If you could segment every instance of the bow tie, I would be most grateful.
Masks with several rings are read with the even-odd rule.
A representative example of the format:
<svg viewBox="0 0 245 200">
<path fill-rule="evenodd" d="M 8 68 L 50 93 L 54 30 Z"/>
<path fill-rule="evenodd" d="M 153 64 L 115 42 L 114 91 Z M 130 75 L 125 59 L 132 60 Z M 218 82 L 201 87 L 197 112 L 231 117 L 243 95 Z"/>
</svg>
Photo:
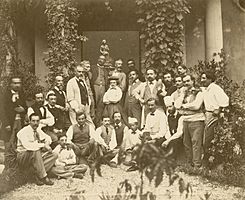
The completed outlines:
<svg viewBox="0 0 245 200">
<path fill-rule="evenodd" d="M 132 131 L 132 134 L 136 134 L 136 131 Z"/>
<path fill-rule="evenodd" d="M 155 113 L 150 113 L 150 115 L 155 116 Z"/>
<path fill-rule="evenodd" d="M 153 85 L 154 84 L 152 80 L 151 82 L 148 83 L 151 85 Z"/>
</svg>

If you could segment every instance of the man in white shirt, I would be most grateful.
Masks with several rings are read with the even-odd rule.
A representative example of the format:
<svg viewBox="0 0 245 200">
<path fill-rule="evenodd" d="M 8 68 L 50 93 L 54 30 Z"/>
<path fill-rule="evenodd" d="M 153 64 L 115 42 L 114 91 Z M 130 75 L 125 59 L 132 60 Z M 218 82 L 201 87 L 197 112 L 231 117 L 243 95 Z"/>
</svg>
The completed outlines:
<svg viewBox="0 0 245 200">
<path fill-rule="evenodd" d="M 38 114 L 40 117 L 39 128 L 44 129 L 45 131 L 51 127 L 55 124 L 55 120 L 54 117 L 47 108 L 47 107 L 44 106 L 44 94 L 41 92 L 36 92 L 35 96 L 34 94 L 35 99 L 35 103 L 30 107 L 28 108 L 27 113 L 27 114 L 29 118 L 31 114 L 34 113 Z"/>
<path fill-rule="evenodd" d="M 82 179 L 87 169 L 87 166 L 84 164 L 77 164 L 76 156 L 73 150 L 67 146 L 67 137 L 64 135 L 59 138 L 59 145 L 57 145 L 53 151 L 54 152 L 58 155 L 58 159 L 56 160 L 55 165 L 52 169 L 51 172 L 59 178 L 66 178 L 64 179 L 73 178 L 78 178 Z"/>
<path fill-rule="evenodd" d="M 42 185 L 44 184 L 49 185 L 53 185 L 53 182 L 47 177 L 47 173 L 53 166 L 58 156 L 54 152 L 53 154 L 50 146 L 51 142 L 51 138 L 40 129 L 38 127 L 40 122 L 40 118 L 38 114 L 34 113 L 30 115 L 30 124 L 20 130 L 17 134 L 17 162 L 20 168 L 24 170 L 29 168 L 32 166 L 36 175 L 36 185 Z"/>
<path fill-rule="evenodd" d="M 219 118 L 223 116 L 223 112 L 225 107 L 229 106 L 229 98 L 221 87 L 215 83 L 215 74 L 211 72 L 203 72 L 201 76 L 201 82 L 206 89 L 203 93 L 206 120 L 205 121 L 205 128 L 203 141 L 204 153 L 206 153 L 207 152 L 212 140 L 214 136 L 214 129 L 217 124 Z"/>
<path fill-rule="evenodd" d="M 148 99 L 147 104 L 149 111 L 148 115 L 146 117 L 146 122 L 145 127 L 143 131 L 143 133 L 145 132 L 150 134 L 149 136 L 150 141 L 154 142 L 160 145 L 162 145 L 160 144 L 171 136 L 169 130 L 168 123 L 166 115 L 163 110 L 157 109 L 156 102 L 157 101 L 153 98 L 149 98 L 151 99 Z"/>
<path fill-rule="evenodd" d="M 183 125 L 183 141 L 185 148 L 187 158 L 189 163 L 195 167 L 199 168 L 202 164 L 201 160 L 202 154 L 202 147 L 204 128 L 204 124 L 205 116 L 202 109 L 203 103 L 203 94 L 200 88 L 195 88 L 195 78 L 190 75 L 186 75 L 183 79 L 184 84 L 187 89 L 185 91 L 180 97 L 182 104 L 181 109 L 178 111 L 184 116 Z"/>
<path fill-rule="evenodd" d="M 95 135 L 95 139 L 101 146 L 101 156 L 103 156 L 108 157 L 108 164 L 112 167 L 117 167 L 118 159 L 118 154 L 119 150 L 117 148 L 116 150 L 117 144 L 116 135 L 114 127 L 110 125 L 110 117 L 108 116 L 103 116 L 102 119 L 102 126 L 98 127 L 96 130 Z M 112 161 L 109 162 L 109 159 L 110 160 Z"/>
<path fill-rule="evenodd" d="M 76 113 L 79 112 L 85 112 L 88 120 L 92 123 L 93 123 L 90 113 L 91 100 L 91 96 L 89 91 L 89 85 L 87 85 L 86 76 L 85 74 L 90 70 L 90 62 L 88 61 L 83 61 L 82 63 L 76 66 L 75 71 L 75 77 L 72 78 L 68 81 L 66 90 L 67 92 L 67 99 L 71 109 L 70 109 L 69 113 L 71 122 L 72 124 L 76 124 Z"/>
<path fill-rule="evenodd" d="M 157 81 L 156 79 L 157 75 L 156 70 L 153 68 L 148 68 L 146 71 L 146 77 L 147 81 L 141 84 L 133 91 L 133 96 L 134 94 L 135 98 L 139 100 L 142 106 L 142 115 L 141 126 L 142 128 L 145 124 L 146 117 L 149 112 L 146 105 L 149 98 L 154 98 L 158 107 L 160 107 L 160 103 L 159 98 L 163 98 L 167 93 L 165 89 L 165 85 L 160 81 L 162 80 Z"/>
</svg>

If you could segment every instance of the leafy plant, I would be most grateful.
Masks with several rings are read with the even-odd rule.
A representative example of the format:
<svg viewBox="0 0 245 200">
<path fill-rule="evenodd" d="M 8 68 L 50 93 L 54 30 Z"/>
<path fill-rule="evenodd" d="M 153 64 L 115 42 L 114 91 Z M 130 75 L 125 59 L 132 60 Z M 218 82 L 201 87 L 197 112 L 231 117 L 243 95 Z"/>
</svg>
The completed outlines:
<svg viewBox="0 0 245 200">
<path fill-rule="evenodd" d="M 156 67 L 160 71 L 169 68 L 175 68 L 182 63 L 183 52 L 182 49 L 183 43 L 182 39 L 184 35 L 183 31 L 184 29 L 183 22 L 184 14 L 189 13 L 189 6 L 187 0 L 177 0 L 173 1 L 169 0 L 135 0 L 138 7 L 138 11 L 139 17 L 138 22 L 141 26 L 141 33 L 140 37 L 144 42 L 146 50 L 144 54 L 145 58 L 142 61 L 146 68 L 150 66 Z"/>
<path fill-rule="evenodd" d="M 234 184 L 241 184 L 241 178 L 243 178 L 242 172 L 243 174 L 244 170 L 242 169 L 244 154 L 245 147 L 244 138 L 245 123 L 244 119 L 245 115 L 244 98 L 244 83 L 240 85 L 234 81 L 230 79 L 227 75 L 227 69 L 226 69 L 228 60 L 227 56 L 222 49 L 221 53 L 215 54 L 213 55 L 219 58 L 219 62 L 214 59 L 208 62 L 206 61 L 199 61 L 197 65 L 189 69 L 191 73 L 195 75 L 197 78 L 201 77 L 202 72 L 207 71 L 211 71 L 215 74 L 217 79 L 216 83 L 221 86 L 229 97 L 230 101 L 230 105 L 225 111 L 225 115 L 223 120 L 220 120 L 218 125 L 215 130 L 214 138 L 211 143 L 208 153 L 209 159 L 209 167 L 213 168 L 221 168 L 222 172 L 221 176 L 218 180 Z M 211 177 L 209 173 L 202 172 L 204 176 Z M 219 175 L 215 176 L 216 171 L 213 175 L 213 177 L 218 177 Z"/>
<path fill-rule="evenodd" d="M 65 77 L 69 77 L 73 72 L 73 70 L 76 64 L 75 57 L 75 53 L 76 49 L 75 45 L 77 40 L 84 41 L 87 39 L 84 37 L 79 35 L 77 31 L 77 26 L 78 26 L 77 22 L 79 15 L 78 11 L 72 0 L 46 0 L 46 8 L 45 12 L 47 16 L 48 22 L 48 32 L 47 36 L 48 44 L 47 58 L 43 60 L 49 68 L 49 73 L 47 79 L 47 81 L 51 87 L 54 83 L 54 79 L 56 75 L 62 75 Z"/>
</svg>

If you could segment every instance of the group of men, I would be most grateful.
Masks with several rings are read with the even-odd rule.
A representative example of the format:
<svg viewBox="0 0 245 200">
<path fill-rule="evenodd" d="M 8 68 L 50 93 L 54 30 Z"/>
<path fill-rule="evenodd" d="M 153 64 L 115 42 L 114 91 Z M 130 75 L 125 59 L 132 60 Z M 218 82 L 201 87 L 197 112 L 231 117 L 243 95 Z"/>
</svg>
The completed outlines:
<svg viewBox="0 0 245 200">
<path fill-rule="evenodd" d="M 5 142 L 5 148 L 8 149 L 12 141 L 17 140 L 17 161 L 20 167 L 24 169 L 28 166 L 32 166 L 36 174 L 37 185 L 47 184 L 52 186 L 53 182 L 47 177 L 47 172 L 61 178 L 74 177 L 81 178 L 86 170 L 86 164 L 91 166 L 95 163 L 97 158 L 102 157 L 106 158 L 104 162 L 112 167 L 117 167 L 119 150 L 123 150 L 127 156 L 131 154 L 136 145 L 143 141 L 153 143 L 162 148 L 171 149 L 174 158 L 176 158 L 184 146 L 188 162 L 195 167 L 201 167 L 203 162 L 208 158 L 207 153 L 214 135 L 214 129 L 225 108 L 229 105 L 229 99 L 221 87 L 216 84 L 214 73 L 203 72 L 200 78 L 202 87 L 197 87 L 193 76 L 189 74 L 185 66 L 177 66 L 177 74 L 174 78 L 172 72 L 168 71 L 159 76 L 154 68 L 147 68 L 144 77 L 136 68 L 134 60 L 130 59 L 127 63 L 128 72 L 123 72 L 123 59 L 117 59 L 113 68 L 108 68 L 104 66 L 106 59 L 101 54 L 96 65 L 91 67 L 89 61 L 83 61 L 75 67 L 75 76 L 69 80 L 65 90 L 62 76 L 55 76 L 55 86 L 44 95 L 43 91 L 36 92 L 34 96 L 34 104 L 27 107 L 21 92 L 21 79 L 17 77 L 12 77 L 9 89 L 2 96 L 1 115 L 1 132 L 2 138 Z M 130 165 L 129 171 L 137 169 L 134 161 L 125 159 L 125 165 Z M 28 119 L 29 125 L 25 124 Z"/>
</svg>

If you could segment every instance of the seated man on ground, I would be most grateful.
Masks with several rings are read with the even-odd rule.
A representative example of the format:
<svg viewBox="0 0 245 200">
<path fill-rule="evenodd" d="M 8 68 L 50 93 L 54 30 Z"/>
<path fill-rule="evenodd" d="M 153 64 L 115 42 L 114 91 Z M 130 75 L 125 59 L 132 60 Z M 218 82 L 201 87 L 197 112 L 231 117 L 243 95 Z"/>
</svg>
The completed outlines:
<svg viewBox="0 0 245 200">
<path fill-rule="evenodd" d="M 122 144 L 124 136 L 126 135 L 128 131 L 128 127 L 125 124 L 122 119 L 122 117 L 121 113 L 116 111 L 116 112 L 113 113 L 113 126 L 115 130 L 117 143 L 117 148 L 120 148 Z"/>
<path fill-rule="evenodd" d="M 45 106 L 52 115 L 53 115 L 55 122 L 53 126 L 54 127 L 50 127 L 51 135 L 50 135 L 52 139 L 52 143 L 51 147 L 55 148 L 54 147 L 58 144 L 58 137 L 62 135 L 63 135 L 63 131 L 65 127 L 65 122 L 63 116 L 63 112 L 60 108 L 56 103 L 57 102 L 57 98 L 55 94 L 53 93 L 51 93 L 47 95 L 47 98 L 48 104 L 46 105 Z"/>
<path fill-rule="evenodd" d="M 78 178 L 82 179 L 85 172 L 86 172 L 87 168 L 87 166 L 83 164 L 76 165 L 76 156 L 73 150 L 67 146 L 67 137 L 64 135 L 60 137 L 59 142 L 60 144 L 56 146 L 54 150 L 52 151 L 58 155 L 58 159 L 56 160 L 55 165 L 50 172 L 59 178 L 66 178 L 64 179 L 71 178 Z"/>
<path fill-rule="evenodd" d="M 183 119 L 184 117 L 179 114 L 174 105 L 174 102 L 172 98 L 173 97 L 167 96 L 164 99 L 164 100 L 167 110 L 167 115 L 170 133 L 172 135 L 167 140 L 162 143 L 162 146 L 166 148 L 171 151 L 172 151 L 172 155 L 176 160 L 176 157 L 180 155 L 184 150 L 183 141 L 182 134 L 183 136 Z"/>
<path fill-rule="evenodd" d="M 95 160 L 97 156 L 96 154 L 97 152 L 97 144 L 94 139 L 94 132 L 95 132 L 93 124 L 87 120 L 87 116 L 86 116 L 85 112 L 77 112 L 76 115 L 77 123 L 70 126 L 66 133 L 67 139 L 67 143 L 71 145 L 71 147 L 74 151 L 79 160 L 79 163 L 86 162 L 84 163 L 88 162 L 88 164 L 92 164 Z"/>
<path fill-rule="evenodd" d="M 100 144 L 100 156 L 102 156 L 106 158 L 106 162 L 112 167 L 117 167 L 118 161 L 118 155 L 119 149 L 116 149 L 117 145 L 116 135 L 114 127 L 110 125 L 110 117 L 108 116 L 103 116 L 102 119 L 102 126 L 101 126 L 96 129 L 95 136 L 96 141 Z"/>
<path fill-rule="evenodd" d="M 40 129 L 38 127 L 40 122 L 40 118 L 38 114 L 34 113 L 29 116 L 30 121 L 29 125 L 21 129 L 17 134 L 17 162 L 20 168 L 24 170 L 25 169 L 29 169 L 31 166 L 34 170 L 37 185 L 42 185 L 44 184 L 49 185 L 53 185 L 53 182 L 47 177 L 47 173 L 53 166 L 57 158 L 57 154 L 53 153 L 50 146 L 51 138 Z"/>
<path fill-rule="evenodd" d="M 129 124 L 129 128 L 130 128 L 125 136 L 122 144 L 122 148 L 125 152 L 126 156 L 123 164 L 126 165 L 130 166 L 134 166 L 135 164 L 135 163 L 132 159 L 132 153 L 136 147 L 136 145 L 141 143 L 142 133 L 138 128 L 139 126 L 138 122 L 136 118 L 130 118 L 129 116 L 128 120 Z M 132 171 L 132 168 L 131 170 L 128 171 Z"/>
<path fill-rule="evenodd" d="M 172 135 L 170 135 L 168 123 L 166 115 L 163 110 L 157 109 L 156 102 L 157 101 L 153 98 L 149 98 L 147 102 L 147 105 L 149 112 L 146 117 L 146 122 L 145 127 L 142 132 L 143 132 L 144 135 L 148 135 L 149 134 L 148 138 L 148 142 L 154 143 L 158 145 L 161 145 L 163 141 L 164 141 L 170 137 Z"/>
</svg>

